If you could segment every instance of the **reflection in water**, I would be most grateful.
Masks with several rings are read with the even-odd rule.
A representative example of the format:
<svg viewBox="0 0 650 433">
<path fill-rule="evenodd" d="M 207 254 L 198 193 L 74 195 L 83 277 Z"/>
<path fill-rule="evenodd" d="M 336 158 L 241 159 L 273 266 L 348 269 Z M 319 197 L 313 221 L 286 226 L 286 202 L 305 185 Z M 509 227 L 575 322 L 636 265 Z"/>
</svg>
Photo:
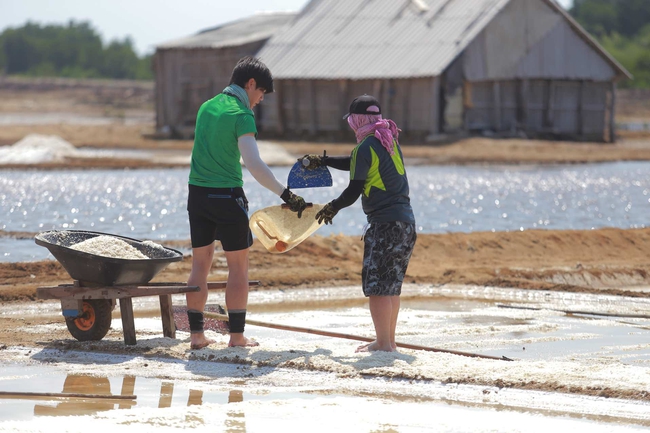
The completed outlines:
<svg viewBox="0 0 650 433">
<path fill-rule="evenodd" d="M 246 432 L 245 413 L 239 410 L 229 410 L 227 413 L 228 417 L 225 422 L 226 430 L 227 433 Z M 243 392 L 240 390 L 231 390 L 229 394 L 228 403 L 238 403 L 243 402 Z"/>
<path fill-rule="evenodd" d="M 114 409 L 116 402 L 99 398 L 86 399 L 84 398 L 76 398 L 61 402 L 55 406 L 43 405 L 38 404 L 34 406 L 34 415 L 39 416 L 56 416 L 79 415 L 87 415 Z M 77 375 L 69 375 L 65 380 L 63 387 L 62 393 L 79 394 L 86 394 L 100 396 L 111 396 L 110 385 L 108 378 Z M 136 403 L 133 401 L 125 401 L 120 403 L 120 407 L 128 408 Z"/>
<path fill-rule="evenodd" d="M 35 404 L 34 409 L 34 416 L 53 416 L 90 415 L 115 409 L 130 409 L 137 406 L 137 400 L 123 400 L 111 399 L 111 397 L 122 396 L 135 396 L 136 376 L 123 376 L 120 394 L 112 394 L 109 378 L 83 375 L 68 375 L 65 380 L 61 394 L 83 394 L 89 397 L 72 397 L 55 405 Z M 160 385 L 158 408 L 172 408 L 174 389 L 174 382 L 162 381 Z M 236 432 L 245 431 L 244 412 L 234 410 L 227 413 L 231 419 L 226 420 L 229 431 Z M 204 400 L 204 392 L 200 390 L 189 389 L 188 393 L 187 406 L 202 405 Z M 243 402 L 243 392 L 239 390 L 232 390 L 228 396 L 228 403 L 238 403 Z M 144 390 L 149 391 L 152 387 L 148 385 Z"/>
<path fill-rule="evenodd" d="M 174 384 L 169 382 L 162 382 L 161 386 L 159 402 L 158 408 L 167 408 L 171 407 L 173 394 Z"/>
<path fill-rule="evenodd" d="M 203 391 L 190 389 L 187 404 L 187 406 L 198 405 L 202 405 L 203 401 Z"/>
</svg>

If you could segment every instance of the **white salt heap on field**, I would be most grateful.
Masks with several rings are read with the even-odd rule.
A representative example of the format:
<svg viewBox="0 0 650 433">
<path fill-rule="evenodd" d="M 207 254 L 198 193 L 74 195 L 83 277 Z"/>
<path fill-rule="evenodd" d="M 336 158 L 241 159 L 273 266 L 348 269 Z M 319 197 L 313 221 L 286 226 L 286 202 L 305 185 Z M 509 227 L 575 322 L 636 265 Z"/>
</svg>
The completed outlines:
<svg viewBox="0 0 650 433">
<path fill-rule="evenodd" d="M 66 157 L 73 157 L 78 156 L 78 150 L 71 144 L 65 140 L 57 136 L 51 136 L 36 134 L 30 134 L 25 137 L 13 145 L 0 147 L 0 164 L 30 164 L 48 162 L 59 162 L 64 161 Z"/>
<path fill-rule="evenodd" d="M 88 239 L 79 243 L 70 246 L 71 249 L 106 257 L 134 260 L 143 259 L 148 259 L 148 257 L 126 242 L 120 239 L 114 237 L 102 235 Z"/>
</svg>

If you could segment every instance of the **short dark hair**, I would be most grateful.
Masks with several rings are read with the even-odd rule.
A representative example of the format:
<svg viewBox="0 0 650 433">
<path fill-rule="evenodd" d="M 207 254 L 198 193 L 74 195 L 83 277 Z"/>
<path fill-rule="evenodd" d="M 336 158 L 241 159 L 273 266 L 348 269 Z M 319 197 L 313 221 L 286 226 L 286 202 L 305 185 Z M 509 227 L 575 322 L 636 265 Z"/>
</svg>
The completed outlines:
<svg viewBox="0 0 650 433">
<path fill-rule="evenodd" d="M 273 79 L 270 71 L 266 65 L 256 57 L 247 56 L 240 59 L 233 70 L 230 82 L 230 84 L 235 84 L 243 88 L 252 77 L 256 82 L 257 88 L 263 88 L 267 94 L 274 92 L 273 83 Z"/>
</svg>

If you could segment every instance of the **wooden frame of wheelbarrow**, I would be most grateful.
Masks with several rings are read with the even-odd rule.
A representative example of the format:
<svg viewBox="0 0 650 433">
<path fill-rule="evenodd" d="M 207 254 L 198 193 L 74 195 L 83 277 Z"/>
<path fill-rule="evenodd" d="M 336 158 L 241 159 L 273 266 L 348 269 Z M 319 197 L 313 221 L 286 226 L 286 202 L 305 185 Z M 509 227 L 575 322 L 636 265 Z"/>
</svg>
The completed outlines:
<svg viewBox="0 0 650 433">
<path fill-rule="evenodd" d="M 132 297 L 159 296 L 163 333 L 164 337 L 175 338 L 176 328 L 174 323 L 172 305 L 172 295 L 191 292 L 197 292 L 201 289 L 197 286 L 187 286 L 187 283 L 177 282 L 165 282 L 134 285 L 103 286 L 86 285 L 76 280 L 71 284 L 64 284 L 37 288 L 37 299 L 59 299 L 61 303 L 62 313 L 66 320 L 66 324 L 73 337 L 80 341 L 101 340 L 106 334 L 110 328 L 111 314 L 117 300 L 119 300 L 125 345 L 136 345 L 136 336 L 133 311 Z M 208 282 L 208 290 L 225 289 L 227 282 Z M 258 286 L 260 281 L 249 281 L 249 287 Z"/>
</svg>

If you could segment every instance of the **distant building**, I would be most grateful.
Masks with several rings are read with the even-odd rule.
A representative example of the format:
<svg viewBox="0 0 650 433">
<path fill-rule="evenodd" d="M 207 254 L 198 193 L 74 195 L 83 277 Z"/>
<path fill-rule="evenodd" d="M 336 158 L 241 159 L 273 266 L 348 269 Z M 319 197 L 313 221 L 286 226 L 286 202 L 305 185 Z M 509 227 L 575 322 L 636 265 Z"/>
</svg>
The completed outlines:
<svg viewBox="0 0 650 433">
<path fill-rule="evenodd" d="M 238 60 L 247 55 L 255 55 L 271 36 L 296 16 L 292 13 L 260 13 L 247 18 L 202 31 L 195 35 L 157 45 L 154 57 L 156 106 L 156 124 L 158 132 L 184 137 L 192 137 L 197 112 L 201 104 L 223 90 L 229 83 L 232 71 Z"/>
<path fill-rule="evenodd" d="M 348 125 L 340 118 L 354 97 L 365 92 L 380 98 L 385 116 L 394 119 L 403 130 L 404 143 L 459 133 L 473 133 L 533 136 L 605 141 L 614 139 L 614 111 L 617 80 L 630 78 L 630 74 L 552 0 L 313 0 L 268 40 L 257 39 L 259 50 L 253 51 L 253 43 L 245 54 L 256 54 L 271 68 L 276 93 L 266 96 L 258 122 L 265 134 L 288 138 L 315 137 L 334 139 L 349 136 Z M 200 61 L 204 68 L 193 68 L 197 75 L 190 82 L 216 80 L 208 66 L 218 59 L 206 55 Z M 186 45 L 178 48 L 176 69 L 187 63 Z M 159 106 L 169 101 L 158 100 L 158 112 L 173 109 Z M 193 94 L 191 90 L 175 91 L 177 95 Z M 166 85 L 179 86 L 177 77 Z M 234 66 L 235 53 L 227 67 Z M 189 96 L 181 101 L 189 107 Z M 159 115 L 159 119 L 178 119 Z M 211 96 L 207 90 L 200 95 Z"/>
</svg>

